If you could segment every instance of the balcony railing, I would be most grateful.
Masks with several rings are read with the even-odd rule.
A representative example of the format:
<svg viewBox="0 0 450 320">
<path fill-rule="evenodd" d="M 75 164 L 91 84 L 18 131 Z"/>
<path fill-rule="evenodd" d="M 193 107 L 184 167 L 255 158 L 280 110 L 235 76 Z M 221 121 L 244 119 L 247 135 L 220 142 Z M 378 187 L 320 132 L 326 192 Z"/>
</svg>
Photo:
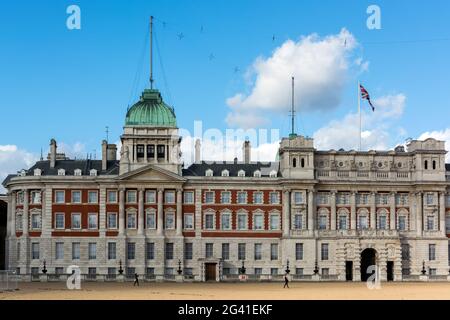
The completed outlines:
<svg viewBox="0 0 450 320">
<path fill-rule="evenodd" d="M 400 172 L 392 171 L 365 171 L 333 170 L 316 170 L 316 179 L 323 180 L 361 180 L 377 180 L 384 181 L 388 180 L 395 181 L 408 181 L 412 178 L 410 172 L 406 171 L 398 171 Z"/>
</svg>

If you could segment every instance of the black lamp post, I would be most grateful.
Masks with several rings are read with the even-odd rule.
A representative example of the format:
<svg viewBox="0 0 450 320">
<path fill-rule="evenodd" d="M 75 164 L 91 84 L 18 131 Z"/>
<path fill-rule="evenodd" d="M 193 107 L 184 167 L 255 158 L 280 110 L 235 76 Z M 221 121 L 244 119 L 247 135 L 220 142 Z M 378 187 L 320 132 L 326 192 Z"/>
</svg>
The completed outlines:
<svg viewBox="0 0 450 320">
<path fill-rule="evenodd" d="M 316 276 L 319 272 L 318 264 L 317 260 L 315 261 L 314 274 L 316 274 Z"/>
<path fill-rule="evenodd" d="M 181 265 L 181 261 L 179 258 L 178 264 L 178 268 L 177 272 L 180 276 L 182 273 Z"/>
<path fill-rule="evenodd" d="M 124 270 L 123 271 L 122 264 L 122 260 L 120 260 L 119 263 L 119 270 L 118 271 L 120 275 L 122 275 Z"/>
<path fill-rule="evenodd" d="M 285 269 L 286 274 L 289 274 L 290 273 L 289 264 L 289 260 L 287 260 L 286 271 Z"/>
<path fill-rule="evenodd" d="M 240 268 L 240 272 L 243 276 L 246 272 L 246 269 L 244 264 L 244 260 L 242 260 L 242 267 Z"/>
<path fill-rule="evenodd" d="M 421 273 L 423 274 L 421 275 L 425 275 L 426 273 L 425 262 L 423 259 L 423 264 Z"/>
<path fill-rule="evenodd" d="M 45 274 L 47 273 L 46 262 L 46 261 L 44 258 L 43 265 L 42 273 Z"/>
</svg>

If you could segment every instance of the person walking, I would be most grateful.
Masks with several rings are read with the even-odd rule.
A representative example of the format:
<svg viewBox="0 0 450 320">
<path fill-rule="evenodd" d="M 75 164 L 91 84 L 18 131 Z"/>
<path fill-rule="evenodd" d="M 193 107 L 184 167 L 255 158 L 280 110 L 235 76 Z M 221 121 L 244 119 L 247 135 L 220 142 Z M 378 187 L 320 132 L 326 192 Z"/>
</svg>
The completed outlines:
<svg viewBox="0 0 450 320">
<path fill-rule="evenodd" d="M 133 286 L 137 286 L 135 285 L 139 286 L 139 276 L 136 272 L 134 276 L 135 278 L 135 280 Z"/>
<path fill-rule="evenodd" d="M 284 279 L 284 284 L 283 288 L 287 288 L 285 287 L 289 288 L 289 280 L 287 274 L 285 274 Z"/>
</svg>

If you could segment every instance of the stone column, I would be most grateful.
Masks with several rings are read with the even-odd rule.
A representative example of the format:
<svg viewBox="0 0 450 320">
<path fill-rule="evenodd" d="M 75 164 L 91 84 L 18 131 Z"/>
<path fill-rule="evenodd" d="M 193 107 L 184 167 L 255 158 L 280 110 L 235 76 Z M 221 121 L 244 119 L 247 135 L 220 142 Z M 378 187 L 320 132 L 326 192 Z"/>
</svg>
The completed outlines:
<svg viewBox="0 0 450 320">
<path fill-rule="evenodd" d="M 119 235 L 122 236 L 124 235 L 125 223 L 125 190 L 126 189 L 123 188 L 119 189 Z"/>
<path fill-rule="evenodd" d="M 376 194 L 375 192 L 371 192 L 370 203 L 370 229 L 371 229 L 375 230 L 377 226 L 376 225 Z"/>
<path fill-rule="evenodd" d="M 158 192 L 157 199 L 157 235 L 162 236 L 163 234 L 163 189 L 158 189 L 157 194 Z"/>
<path fill-rule="evenodd" d="M 390 225 L 390 230 L 395 230 L 396 228 L 396 194 L 395 192 L 391 192 L 390 195 L 390 220 L 389 227 Z"/>
<path fill-rule="evenodd" d="M 283 191 L 283 198 L 282 202 L 283 218 L 282 224 L 283 232 L 283 237 L 288 237 L 290 233 L 290 198 L 291 194 L 289 189 L 288 191 L 287 189 Z"/>
<path fill-rule="evenodd" d="M 23 236 L 26 237 L 28 236 L 29 226 L 29 191 L 25 189 L 24 191 L 23 189 L 24 195 L 23 214 L 23 227 L 22 225 L 23 232 Z"/>
<path fill-rule="evenodd" d="M 356 216 L 356 192 L 352 192 L 351 194 L 350 205 L 351 203 L 350 217 L 351 215 L 350 221 L 350 225 L 349 229 L 357 229 L 356 222 L 357 221 Z"/>
<path fill-rule="evenodd" d="M 106 217 L 106 213 L 107 191 L 105 187 L 100 187 L 99 194 L 99 229 L 100 237 L 105 237 L 106 231 L 106 222 L 107 224 Z"/>
<path fill-rule="evenodd" d="M 178 189 L 177 191 L 176 198 L 176 235 L 178 236 L 182 236 L 183 221 L 182 214 L 182 189 Z"/>
<path fill-rule="evenodd" d="M 445 192 L 440 192 L 439 195 L 439 229 L 442 235 L 444 235 L 446 234 L 445 215 Z"/>
<path fill-rule="evenodd" d="M 409 215 L 409 224 L 410 222 L 409 230 L 417 230 L 417 203 L 414 192 L 413 194 L 411 191 L 408 195 Z"/>
<path fill-rule="evenodd" d="M 308 193 L 308 230 L 313 231 L 314 229 L 314 213 L 316 212 L 314 198 L 314 190 L 309 190 Z"/>
<path fill-rule="evenodd" d="M 144 188 L 143 190 L 142 188 L 138 190 L 138 235 L 143 235 L 144 233 Z"/>
<path fill-rule="evenodd" d="M 154 149 L 154 163 L 155 163 L 159 162 L 157 160 L 157 147 L 158 145 L 156 141 Z"/>
<path fill-rule="evenodd" d="M 417 216 L 417 235 L 420 236 L 422 235 L 423 226 L 422 222 L 423 210 L 423 194 L 422 192 L 418 192 L 416 195 L 417 208 L 416 212 Z"/>
<path fill-rule="evenodd" d="M 336 230 L 336 191 L 331 191 L 331 199 L 330 204 L 331 208 L 330 227 L 331 230 Z"/>
<path fill-rule="evenodd" d="M 148 160 L 147 155 L 147 151 L 148 145 L 146 144 L 144 144 L 144 162 L 146 162 L 147 164 Z"/>
</svg>

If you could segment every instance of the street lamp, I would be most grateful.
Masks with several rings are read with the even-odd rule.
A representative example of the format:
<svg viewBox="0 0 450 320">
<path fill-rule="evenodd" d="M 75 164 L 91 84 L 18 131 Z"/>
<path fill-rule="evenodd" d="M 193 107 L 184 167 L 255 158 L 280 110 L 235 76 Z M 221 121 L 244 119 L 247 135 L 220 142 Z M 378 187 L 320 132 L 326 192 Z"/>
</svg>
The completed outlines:
<svg viewBox="0 0 450 320">
<path fill-rule="evenodd" d="M 241 274 L 245 274 L 246 272 L 245 263 L 244 265 L 244 260 L 242 260 L 242 267 L 240 268 L 240 272 Z"/>
<path fill-rule="evenodd" d="M 285 269 L 286 274 L 289 274 L 290 273 L 289 264 L 289 260 L 287 260 L 286 271 Z"/>
<path fill-rule="evenodd" d="M 318 264 L 317 260 L 315 261 L 314 274 L 316 274 L 316 276 L 319 272 Z"/>
<path fill-rule="evenodd" d="M 425 275 L 426 273 L 425 262 L 423 259 L 423 264 L 421 273 L 423 274 L 421 275 Z"/>
<path fill-rule="evenodd" d="M 43 261 L 43 266 L 42 273 L 45 274 L 47 273 L 46 262 L 45 258 Z"/>
<path fill-rule="evenodd" d="M 122 275 L 124 270 L 123 271 L 122 264 L 122 260 L 120 260 L 119 263 L 119 270 L 118 271 L 120 275 Z"/>
<path fill-rule="evenodd" d="M 179 258 L 178 264 L 178 268 L 177 272 L 180 276 L 182 273 L 181 265 L 181 261 Z"/>
</svg>

